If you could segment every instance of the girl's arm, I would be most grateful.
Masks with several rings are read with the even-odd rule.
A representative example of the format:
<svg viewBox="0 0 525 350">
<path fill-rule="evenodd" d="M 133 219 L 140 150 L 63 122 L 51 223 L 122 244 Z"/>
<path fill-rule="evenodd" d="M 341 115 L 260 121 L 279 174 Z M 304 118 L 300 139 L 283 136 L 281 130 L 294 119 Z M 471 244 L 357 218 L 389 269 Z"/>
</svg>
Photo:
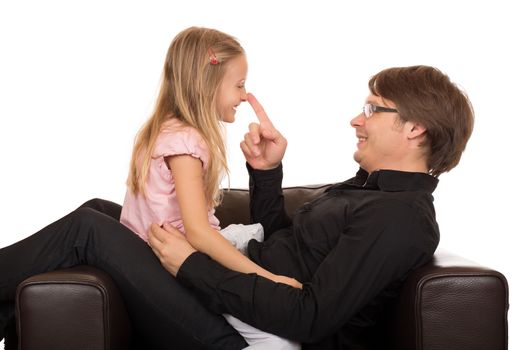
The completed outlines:
<svg viewBox="0 0 525 350">
<path fill-rule="evenodd" d="M 194 248 L 208 255 L 213 259 L 229 269 L 244 273 L 255 273 L 276 282 L 285 283 L 297 288 L 301 288 L 301 284 L 293 278 L 276 275 L 259 266 L 241 253 L 216 230 L 211 227 L 208 218 L 208 205 L 205 198 L 202 171 L 202 164 L 200 160 L 189 155 L 176 155 L 166 159 L 171 170 L 184 224 L 187 239 Z"/>
</svg>

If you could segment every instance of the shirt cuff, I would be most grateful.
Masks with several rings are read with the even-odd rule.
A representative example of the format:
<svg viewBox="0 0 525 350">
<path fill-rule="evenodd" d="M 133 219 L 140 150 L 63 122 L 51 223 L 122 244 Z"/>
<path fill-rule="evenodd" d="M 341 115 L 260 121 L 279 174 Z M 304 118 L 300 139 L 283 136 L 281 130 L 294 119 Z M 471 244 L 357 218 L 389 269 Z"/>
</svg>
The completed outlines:
<svg viewBox="0 0 525 350">
<path fill-rule="evenodd" d="M 257 182 L 264 182 L 268 180 L 274 181 L 276 180 L 281 181 L 283 177 L 283 167 L 281 162 L 276 168 L 267 170 L 263 170 L 255 169 L 246 162 L 246 166 L 251 179 Z"/>
<path fill-rule="evenodd" d="M 233 271 L 227 269 L 213 260 L 206 254 L 199 252 L 194 252 L 186 259 L 179 269 L 176 280 L 196 294 L 199 299 L 216 312 L 223 313 L 220 301 L 217 297 L 218 288 L 221 281 L 229 275 Z"/>
<path fill-rule="evenodd" d="M 191 284 L 198 281 L 202 277 L 207 277 L 212 279 L 209 281 L 213 281 L 215 275 L 212 273 L 206 273 L 213 269 L 214 262 L 209 256 L 203 253 L 197 251 L 191 254 L 183 263 L 180 267 L 176 277 L 179 280 L 183 283 L 187 283 Z M 215 282 L 210 284 L 216 284 Z M 217 282 L 219 279 L 217 277 Z"/>
</svg>

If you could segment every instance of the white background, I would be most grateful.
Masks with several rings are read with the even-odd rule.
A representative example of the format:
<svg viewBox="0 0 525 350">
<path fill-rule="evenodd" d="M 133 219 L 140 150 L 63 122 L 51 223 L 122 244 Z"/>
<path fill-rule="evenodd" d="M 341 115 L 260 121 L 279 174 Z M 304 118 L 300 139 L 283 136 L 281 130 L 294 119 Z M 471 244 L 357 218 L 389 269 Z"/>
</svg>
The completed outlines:
<svg viewBox="0 0 525 350">
<path fill-rule="evenodd" d="M 375 1 L 349 2 L 326 1 L 143 1 L 0 1 L 0 3 L 0 211 L 1 218 L 0 247 L 14 243 L 65 214 L 92 197 L 101 197 L 122 203 L 128 163 L 134 135 L 153 107 L 166 50 L 174 34 L 191 25 L 214 27 L 236 36 L 247 50 L 250 67 L 247 89 L 254 92 L 289 142 L 285 164 L 285 185 L 334 182 L 351 177 L 357 168 L 352 158 L 356 142 L 354 131 L 349 126 L 350 119 L 358 113 L 367 94 L 367 81 L 371 75 L 386 67 L 422 64 L 437 66 L 467 91 L 476 109 L 475 130 L 461 163 L 456 170 L 442 176 L 434 198 L 442 233 L 441 246 L 504 273 L 510 284 L 509 349 L 525 349 L 521 333 L 525 318 L 524 300 L 523 255 L 520 237 L 523 233 L 523 201 L 524 101 L 523 11 L 518 9 L 518 1 L 478 2 L 442 1 Z M 243 160 L 238 146 L 248 123 L 256 119 L 247 105 L 238 111 L 236 124 L 227 127 L 232 187 L 245 187 L 247 183 Z"/>
</svg>

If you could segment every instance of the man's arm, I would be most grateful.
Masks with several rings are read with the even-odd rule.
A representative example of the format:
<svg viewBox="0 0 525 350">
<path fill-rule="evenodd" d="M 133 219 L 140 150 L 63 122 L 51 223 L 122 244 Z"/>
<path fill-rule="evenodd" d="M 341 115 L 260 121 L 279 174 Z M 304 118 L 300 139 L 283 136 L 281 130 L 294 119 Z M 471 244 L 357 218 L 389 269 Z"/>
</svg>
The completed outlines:
<svg viewBox="0 0 525 350">
<path fill-rule="evenodd" d="M 252 223 L 260 223 L 263 225 L 266 239 L 274 232 L 282 228 L 290 226 L 291 222 L 285 210 L 284 202 L 284 198 L 281 185 L 283 176 L 282 167 L 281 163 L 277 168 L 269 170 L 259 170 L 253 169 L 248 163 L 247 166 L 250 177 L 249 187 L 250 191 L 250 218 Z"/>
<path fill-rule="evenodd" d="M 193 291 L 206 306 L 219 313 L 228 313 L 260 329 L 291 339 L 307 343 L 317 341 L 334 333 L 353 318 L 362 309 L 389 286 L 405 278 L 411 269 L 427 261 L 433 254 L 422 249 L 414 232 L 422 232 L 413 226 L 414 212 L 406 206 L 396 203 L 387 207 L 376 208 L 362 215 L 378 218 L 387 217 L 389 220 L 372 220 L 372 224 L 350 223 L 334 248 L 319 267 L 310 282 L 303 284 L 303 289 L 297 289 L 262 278 L 254 274 L 240 274 L 227 269 L 201 253 L 194 253 L 187 258 L 178 271 L 177 280 Z M 360 221 L 370 223 L 370 220 Z"/>
<path fill-rule="evenodd" d="M 247 97 L 260 123 L 250 123 L 249 129 L 240 145 L 242 151 L 245 157 L 250 177 L 250 214 L 252 222 L 261 223 L 265 230 L 265 238 L 278 229 L 289 225 L 290 221 L 284 210 L 284 200 L 281 187 L 282 177 L 282 162 L 287 146 L 287 140 L 274 126 L 261 105 L 250 92 Z"/>
</svg>

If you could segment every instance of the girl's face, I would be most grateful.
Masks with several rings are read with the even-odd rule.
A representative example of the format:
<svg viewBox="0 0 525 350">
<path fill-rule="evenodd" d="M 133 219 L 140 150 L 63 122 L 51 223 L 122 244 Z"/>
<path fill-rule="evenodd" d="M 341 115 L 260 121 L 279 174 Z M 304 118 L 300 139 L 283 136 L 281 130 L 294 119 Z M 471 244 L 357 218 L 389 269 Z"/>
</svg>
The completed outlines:
<svg viewBox="0 0 525 350">
<path fill-rule="evenodd" d="M 245 87 L 245 83 L 248 67 L 245 55 L 240 55 L 228 62 L 223 80 L 219 87 L 217 102 L 217 108 L 222 121 L 229 123 L 234 122 L 236 110 L 240 103 L 246 101 L 247 97 Z"/>
</svg>

